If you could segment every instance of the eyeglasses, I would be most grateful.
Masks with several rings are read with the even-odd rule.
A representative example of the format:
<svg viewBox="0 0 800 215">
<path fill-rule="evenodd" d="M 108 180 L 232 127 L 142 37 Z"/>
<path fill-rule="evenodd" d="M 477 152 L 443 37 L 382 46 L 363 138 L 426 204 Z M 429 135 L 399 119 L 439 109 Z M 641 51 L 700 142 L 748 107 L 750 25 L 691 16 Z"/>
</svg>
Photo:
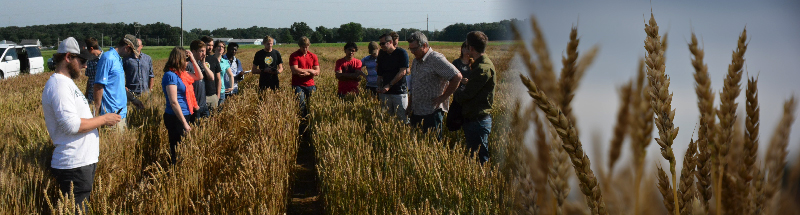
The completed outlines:
<svg viewBox="0 0 800 215">
<path fill-rule="evenodd" d="M 379 42 L 380 47 L 381 46 L 384 46 L 387 42 Z"/>
<path fill-rule="evenodd" d="M 414 47 L 410 47 L 409 45 L 409 49 L 411 52 L 415 52 L 419 50 L 420 50 L 421 46 Z"/>
</svg>

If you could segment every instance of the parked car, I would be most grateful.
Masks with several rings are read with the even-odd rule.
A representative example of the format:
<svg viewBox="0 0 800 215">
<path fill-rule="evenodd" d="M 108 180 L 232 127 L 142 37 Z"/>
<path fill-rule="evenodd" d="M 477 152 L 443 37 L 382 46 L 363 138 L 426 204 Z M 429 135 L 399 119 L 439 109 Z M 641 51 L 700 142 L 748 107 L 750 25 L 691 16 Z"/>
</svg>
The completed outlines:
<svg viewBox="0 0 800 215">
<path fill-rule="evenodd" d="M 0 79 L 4 79 L 8 77 L 13 77 L 18 75 L 21 73 L 27 73 L 34 74 L 44 72 L 44 61 L 38 46 L 30 45 L 0 44 Z"/>
</svg>

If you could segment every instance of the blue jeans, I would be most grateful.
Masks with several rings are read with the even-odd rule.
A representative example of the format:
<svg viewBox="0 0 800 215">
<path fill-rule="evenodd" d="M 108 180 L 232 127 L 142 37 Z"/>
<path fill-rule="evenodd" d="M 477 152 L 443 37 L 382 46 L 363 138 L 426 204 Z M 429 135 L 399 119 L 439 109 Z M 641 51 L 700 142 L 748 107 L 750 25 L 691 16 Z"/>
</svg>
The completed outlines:
<svg viewBox="0 0 800 215">
<path fill-rule="evenodd" d="M 423 133 L 427 133 L 430 129 L 434 129 L 437 133 L 437 137 L 440 141 L 442 138 L 442 127 L 443 117 L 444 113 L 442 109 L 436 109 L 433 113 L 426 115 L 416 115 L 412 114 L 410 117 L 410 124 L 415 127 L 420 127 L 420 123 Z"/>
<path fill-rule="evenodd" d="M 482 164 L 489 159 L 488 144 L 488 138 L 491 131 L 492 123 L 491 116 L 486 116 L 485 118 L 473 120 L 471 119 L 466 119 L 462 127 L 465 135 L 466 146 L 469 150 L 470 154 L 477 153 L 477 157 L 478 161 Z"/>
<path fill-rule="evenodd" d="M 307 103 L 311 96 L 314 90 L 315 91 L 316 90 L 316 86 L 299 86 L 293 85 L 292 87 L 294 90 L 297 97 L 298 102 L 300 111 L 300 116 L 303 118 L 307 117 L 308 113 L 308 108 Z"/>
<path fill-rule="evenodd" d="M 223 104 L 224 101 L 226 97 L 226 94 L 224 90 L 223 90 L 221 94 L 219 95 L 219 99 L 218 103 L 219 105 Z"/>
</svg>

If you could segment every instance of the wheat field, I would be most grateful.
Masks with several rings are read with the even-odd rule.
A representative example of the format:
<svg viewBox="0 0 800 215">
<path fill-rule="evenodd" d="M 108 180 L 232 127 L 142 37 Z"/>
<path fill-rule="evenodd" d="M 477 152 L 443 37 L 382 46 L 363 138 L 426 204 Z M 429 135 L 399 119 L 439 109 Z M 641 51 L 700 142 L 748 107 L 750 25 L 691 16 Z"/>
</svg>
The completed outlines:
<svg viewBox="0 0 800 215">
<path fill-rule="evenodd" d="M 735 51 L 724 80 L 712 80 L 708 75 L 703 52 L 693 34 L 686 44 L 668 46 L 665 34 L 660 30 L 653 14 L 644 25 L 643 52 L 638 73 L 620 87 L 618 107 L 615 120 L 607 124 L 614 128 L 608 151 L 584 151 L 584 143 L 603 143 L 598 140 L 581 140 L 571 104 L 580 83 L 599 53 L 597 46 L 581 45 L 577 26 L 572 28 L 565 49 L 549 51 L 535 18 L 531 18 L 534 40 L 491 44 L 487 51 L 497 67 L 498 75 L 491 134 L 489 138 L 490 161 L 481 166 L 463 150 L 463 132 L 444 131 L 443 140 L 401 124 L 381 109 L 378 100 L 366 93 L 337 98 L 333 63 L 344 55 L 342 48 L 331 44 L 310 47 L 319 57 L 322 74 L 315 78 L 318 89 L 310 99 L 309 131 L 300 135 L 298 109 L 289 82 L 288 66 L 281 75 L 280 91 L 257 93 L 257 77 L 249 74 L 241 84 L 242 94 L 226 100 L 222 110 L 199 124 L 181 143 L 179 164 L 169 166 L 166 132 L 161 118 L 165 103 L 159 83 L 143 98 L 146 108 L 129 112 L 129 129 L 122 133 L 101 131 L 100 155 L 90 209 L 78 213 L 99 214 L 282 214 L 286 213 L 331 214 L 792 214 L 798 212 L 797 182 L 800 177 L 800 164 L 787 165 L 787 146 L 797 104 L 793 97 L 782 104 L 784 113 L 775 131 L 759 132 L 758 78 L 741 76 L 748 44 L 746 29 L 732 45 Z M 8 138 L 0 146 L 0 214 L 73 214 L 72 201 L 59 195 L 54 180 L 47 169 L 53 148 L 45 128 L 40 102 L 42 88 L 50 73 L 22 76 L 1 81 L 0 132 Z M 697 134 L 689 143 L 673 142 L 678 132 L 692 132 L 675 126 L 669 75 L 674 72 L 663 66 L 669 50 L 689 47 L 699 110 Z M 460 43 L 435 43 L 433 48 L 452 60 L 457 57 Z M 238 56 L 247 71 L 258 46 L 241 47 Z M 297 201 L 298 186 L 314 186 L 310 204 Z M 561 52 L 563 68 L 555 72 L 551 54 Z M 310 146 L 312 169 L 298 164 L 310 158 L 297 153 Z M 276 47 L 286 59 L 297 47 L 290 44 Z M 745 113 L 735 113 L 739 104 L 733 101 L 743 93 Z M 710 81 L 724 82 L 723 90 L 710 90 Z M 516 96 L 524 90 L 535 102 L 528 103 Z M 155 71 L 161 71 L 166 59 L 155 58 Z M 650 144 L 660 147 L 660 154 L 646 153 Z M 767 148 L 767 156 L 757 157 L 758 147 Z M 649 159 L 663 160 L 668 166 L 645 162 Z M 686 152 L 673 150 L 676 145 L 688 145 Z M 632 160 L 619 159 L 622 153 L 633 154 Z M 85 76 L 75 81 L 78 86 L 85 86 Z M 593 163 L 586 154 L 604 158 Z M 355 56 L 366 56 L 365 46 Z M 299 183 L 307 179 L 310 170 L 312 183 Z M 156 72 L 157 84 L 162 75 Z M 713 104 L 718 95 L 721 103 Z"/>
</svg>

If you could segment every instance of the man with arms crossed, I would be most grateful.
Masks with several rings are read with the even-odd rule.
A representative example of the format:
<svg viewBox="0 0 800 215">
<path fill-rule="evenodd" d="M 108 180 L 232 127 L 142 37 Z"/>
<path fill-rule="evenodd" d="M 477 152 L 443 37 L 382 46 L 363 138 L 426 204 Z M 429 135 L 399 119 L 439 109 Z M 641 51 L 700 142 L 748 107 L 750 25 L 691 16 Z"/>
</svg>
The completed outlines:
<svg viewBox="0 0 800 215">
<path fill-rule="evenodd" d="M 394 114 L 403 124 L 408 124 L 408 120 L 406 114 L 406 110 L 408 103 L 406 80 L 406 76 L 408 71 L 408 53 L 403 49 L 394 45 L 392 36 L 388 34 L 384 34 L 379 38 L 381 50 L 378 55 L 377 64 L 378 82 L 380 85 L 378 90 L 380 99 L 383 106 L 388 109 L 389 113 Z"/>
</svg>

